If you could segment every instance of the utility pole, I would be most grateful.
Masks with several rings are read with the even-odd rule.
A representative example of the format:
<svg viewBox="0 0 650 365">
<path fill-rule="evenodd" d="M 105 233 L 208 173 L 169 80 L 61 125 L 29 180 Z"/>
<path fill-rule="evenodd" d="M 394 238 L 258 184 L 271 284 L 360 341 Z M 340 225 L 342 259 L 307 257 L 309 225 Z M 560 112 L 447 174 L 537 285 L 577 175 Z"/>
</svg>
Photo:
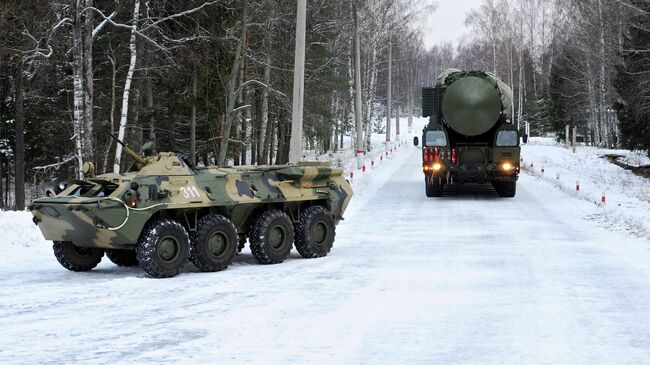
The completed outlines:
<svg viewBox="0 0 650 365">
<path fill-rule="evenodd" d="M 362 120 L 362 109 L 361 102 L 362 104 L 361 91 L 361 72 L 360 49 L 360 44 L 358 24 L 357 4 L 355 0 L 353 12 L 355 40 L 354 39 L 355 55 L 355 108 L 356 130 L 357 141 L 356 142 L 356 146 L 357 168 L 360 169 L 363 167 L 364 152 Z"/>
<path fill-rule="evenodd" d="M 293 95 L 292 122 L 289 155 L 289 162 L 295 164 L 302 160 L 303 115 L 304 109 L 304 76 L 305 54 L 306 24 L 306 0 L 297 0 L 297 15 L 296 36 L 295 55 L 294 76 Z"/>
<path fill-rule="evenodd" d="M 386 141 L 387 143 L 391 141 L 391 127 L 392 105 L 392 35 L 389 30 L 388 53 L 388 75 L 387 98 L 387 111 L 386 134 Z"/>
</svg>

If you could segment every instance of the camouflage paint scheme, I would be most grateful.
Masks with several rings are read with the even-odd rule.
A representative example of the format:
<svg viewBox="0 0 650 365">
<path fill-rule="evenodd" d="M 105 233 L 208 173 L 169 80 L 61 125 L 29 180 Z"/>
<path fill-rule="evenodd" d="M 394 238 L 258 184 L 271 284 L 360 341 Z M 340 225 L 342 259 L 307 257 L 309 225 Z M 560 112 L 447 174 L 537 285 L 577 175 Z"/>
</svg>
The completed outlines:
<svg viewBox="0 0 650 365">
<path fill-rule="evenodd" d="M 353 194 L 350 184 L 342 175 L 343 170 L 320 163 L 303 163 L 296 166 L 272 166 L 228 168 L 210 167 L 192 169 L 175 153 L 162 153 L 141 160 L 142 164 L 134 164 L 136 171 L 119 174 L 107 174 L 88 178 L 84 181 L 75 181 L 58 194 L 48 190 L 48 197 L 37 199 L 29 207 L 39 228 L 46 239 L 53 241 L 68 241 L 80 247 L 133 249 L 146 223 L 155 217 L 170 217 L 176 219 L 190 231 L 194 231 L 199 218 L 208 213 L 220 213 L 231 219 L 237 228 L 240 236 L 247 234 L 252 219 L 259 212 L 271 207 L 285 210 L 295 222 L 301 209 L 313 205 L 322 205 L 331 212 L 336 223 L 343 219 L 343 215 Z M 135 207 L 129 206 L 133 200 Z"/>
</svg>

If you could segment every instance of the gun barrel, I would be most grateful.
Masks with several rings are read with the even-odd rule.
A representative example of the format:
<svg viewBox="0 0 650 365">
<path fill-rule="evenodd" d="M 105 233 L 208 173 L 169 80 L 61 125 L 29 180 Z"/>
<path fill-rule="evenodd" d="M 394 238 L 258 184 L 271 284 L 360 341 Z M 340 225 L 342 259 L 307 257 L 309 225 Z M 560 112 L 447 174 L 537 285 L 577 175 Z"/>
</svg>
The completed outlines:
<svg viewBox="0 0 650 365">
<path fill-rule="evenodd" d="M 112 133 L 108 133 L 116 142 L 123 146 L 125 152 L 139 164 L 142 166 L 146 166 L 146 160 L 143 158 L 137 153 L 130 148 L 129 148 L 127 144 L 126 144 L 114 135 Z"/>
</svg>

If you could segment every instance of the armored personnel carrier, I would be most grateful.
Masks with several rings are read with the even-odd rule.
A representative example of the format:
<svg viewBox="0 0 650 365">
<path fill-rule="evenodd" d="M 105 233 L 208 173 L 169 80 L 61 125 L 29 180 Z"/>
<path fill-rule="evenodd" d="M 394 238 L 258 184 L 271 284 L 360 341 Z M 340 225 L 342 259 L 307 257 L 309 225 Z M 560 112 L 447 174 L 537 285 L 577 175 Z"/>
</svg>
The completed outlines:
<svg viewBox="0 0 650 365">
<path fill-rule="evenodd" d="M 520 156 L 519 133 L 516 127 L 512 123 L 509 115 L 512 104 L 512 89 L 493 74 L 480 71 L 465 71 L 450 69 L 440 75 L 434 87 L 423 88 L 422 93 L 423 117 L 430 117 L 430 123 L 423 129 L 422 144 L 422 156 L 426 196 L 431 197 L 442 197 L 445 185 L 469 183 L 491 183 L 501 197 L 514 197 L 516 193 L 516 183 L 520 169 Z M 420 143 L 416 137 L 416 145 Z"/>
<path fill-rule="evenodd" d="M 85 180 L 73 181 L 59 191 L 48 190 L 46 197 L 35 200 L 29 207 L 33 215 L 33 220 L 47 240 L 53 241 L 54 253 L 61 266 L 73 271 L 87 271 L 93 269 L 105 255 L 118 266 L 140 266 L 149 276 L 157 278 L 171 277 L 180 273 L 189 259 L 200 271 L 212 272 L 226 269 L 247 240 L 254 256 L 260 264 L 275 264 L 284 261 L 294 245 L 302 257 L 313 258 L 326 256 L 331 250 L 335 236 L 335 226 L 341 220 L 353 193 L 341 170 L 321 163 L 304 163 L 300 165 L 226 168 L 222 167 L 190 167 L 182 157 L 174 153 L 160 153 L 154 156 L 142 157 L 127 148 L 127 153 L 136 161 L 127 173 L 94 175 L 94 167 L 89 163 L 84 165 Z"/>
</svg>

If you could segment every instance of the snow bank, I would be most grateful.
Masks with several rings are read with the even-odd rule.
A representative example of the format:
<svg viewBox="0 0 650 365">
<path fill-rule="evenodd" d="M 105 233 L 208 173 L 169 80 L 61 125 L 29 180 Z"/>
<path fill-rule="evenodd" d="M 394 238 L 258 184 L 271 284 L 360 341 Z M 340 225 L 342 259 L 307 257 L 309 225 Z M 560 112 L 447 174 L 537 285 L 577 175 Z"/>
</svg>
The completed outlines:
<svg viewBox="0 0 650 365">
<path fill-rule="evenodd" d="M 41 246 L 45 243 L 49 248 L 49 244 L 43 238 L 40 232 L 32 221 L 32 214 L 26 211 L 20 212 L 5 211 L 7 212 L 0 212 L 0 237 L 3 237 L 0 241 L 0 248 L 6 249 L 8 247 L 28 247 Z"/>
<path fill-rule="evenodd" d="M 578 147 L 575 154 L 570 150 L 548 138 L 533 138 L 530 144 L 523 146 L 522 153 L 524 172 L 552 184 L 569 196 L 592 202 L 596 208 L 590 218 L 611 229 L 620 229 L 628 231 L 637 236 L 650 238 L 650 180 L 638 176 L 617 166 L 602 158 L 606 154 L 618 154 L 624 156 L 627 162 L 635 165 L 647 163 L 647 158 L 642 153 L 625 150 L 611 150 L 582 146 Z M 601 203 L 604 195 L 606 204 Z M 579 184 L 579 191 L 575 188 Z"/>
</svg>

